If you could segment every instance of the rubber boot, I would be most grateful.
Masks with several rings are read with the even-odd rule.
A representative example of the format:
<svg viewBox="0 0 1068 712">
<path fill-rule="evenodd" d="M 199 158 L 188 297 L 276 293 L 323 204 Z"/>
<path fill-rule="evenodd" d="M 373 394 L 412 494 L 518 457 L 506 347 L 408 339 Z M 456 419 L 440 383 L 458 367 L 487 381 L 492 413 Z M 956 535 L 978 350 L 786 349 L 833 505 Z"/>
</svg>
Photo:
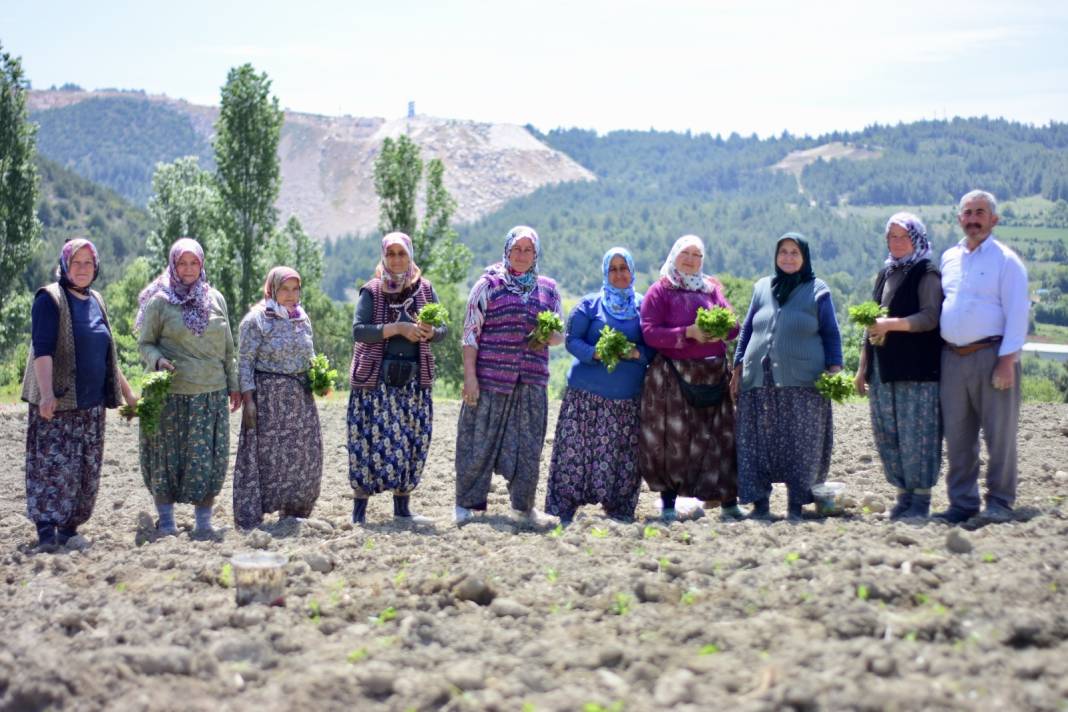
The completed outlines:
<svg viewBox="0 0 1068 712">
<path fill-rule="evenodd" d="M 56 529 L 55 525 L 50 522 L 37 522 L 36 527 L 38 538 L 38 547 L 50 547 L 57 545 Z"/>
<path fill-rule="evenodd" d="M 77 535 L 77 531 L 76 527 L 58 527 L 56 531 L 56 542 L 61 546 L 65 545 L 72 538 Z"/>
<path fill-rule="evenodd" d="M 908 490 L 899 490 L 897 501 L 889 514 L 890 521 L 896 521 L 903 518 L 912 505 L 914 494 Z M 929 504 L 929 495 L 928 502 Z"/>
<path fill-rule="evenodd" d="M 924 519 L 928 518 L 930 510 L 931 494 L 917 494 L 913 493 L 910 506 L 901 516 L 902 519 Z"/>
<path fill-rule="evenodd" d="M 768 498 L 755 500 L 748 518 L 767 521 L 771 519 L 770 508 L 770 503 Z"/>
<path fill-rule="evenodd" d="M 354 524 L 362 525 L 365 524 L 366 518 L 366 512 L 368 501 L 368 497 L 355 497 L 354 502 L 352 520 Z"/>
<path fill-rule="evenodd" d="M 667 490 L 660 493 L 662 506 L 661 511 L 661 521 L 665 523 L 670 523 L 678 520 L 678 515 L 675 506 L 677 496 L 677 492 Z"/>
</svg>

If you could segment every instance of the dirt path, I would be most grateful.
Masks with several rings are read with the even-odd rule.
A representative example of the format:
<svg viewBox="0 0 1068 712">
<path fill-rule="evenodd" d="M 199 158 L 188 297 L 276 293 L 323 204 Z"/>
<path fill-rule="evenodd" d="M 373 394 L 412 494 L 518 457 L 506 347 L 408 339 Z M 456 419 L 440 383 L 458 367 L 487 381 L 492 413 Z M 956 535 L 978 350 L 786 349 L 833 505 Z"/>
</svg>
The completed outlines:
<svg viewBox="0 0 1068 712">
<path fill-rule="evenodd" d="M 33 526 L 24 518 L 24 409 L 0 409 L 0 570 L 0 709 L 321 709 L 577 710 L 587 703 L 630 710 L 671 709 L 1064 709 L 1068 702 L 1068 518 L 1068 406 L 1026 405 L 1022 414 L 1019 522 L 954 533 L 956 553 L 947 548 L 948 526 L 889 524 L 883 514 L 865 513 L 793 524 L 723 523 L 710 516 L 665 527 L 655 522 L 654 497 L 644 492 L 636 525 L 613 524 L 589 507 L 562 533 L 533 531 L 509 520 L 503 484 L 496 481 L 488 518 L 458 530 L 451 525 L 456 403 L 436 404 L 435 435 L 425 479 L 412 508 L 437 519 L 436 527 L 416 532 L 393 525 L 389 497 L 373 498 L 366 529 L 350 526 L 342 402 L 323 407 L 326 476 L 313 520 L 287 521 L 247 535 L 225 528 L 221 542 L 192 542 L 186 534 L 136 546 L 139 514 L 152 506 L 138 474 L 135 429 L 110 418 L 102 486 L 84 551 L 32 552 Z M 872 447 L 865 404 L 836 407 L 836 446 L 832 474 L 875 511 L 892 500 Z M 289 556 L 286 607 L 238 606 L 220 577 L 232 553 L 256 547 Z M 215 525 L 232 527 L 229 483 Z M 178 507 L 178 526 L 192 528 L 191 507 Z M 785 495 L 777 491 L 772 510 L 783 512 Z M 934 506 L 945 506 L 944 486 L 939 487 Z"/>
</svg>

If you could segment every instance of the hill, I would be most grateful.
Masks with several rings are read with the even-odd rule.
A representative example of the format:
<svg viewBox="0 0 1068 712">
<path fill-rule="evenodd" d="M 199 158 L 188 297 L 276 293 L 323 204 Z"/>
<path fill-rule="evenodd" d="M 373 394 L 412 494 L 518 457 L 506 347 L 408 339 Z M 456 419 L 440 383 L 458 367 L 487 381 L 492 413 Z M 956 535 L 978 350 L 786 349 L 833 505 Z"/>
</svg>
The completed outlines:
<svg viewBox="0 0 1068 712">
<path fill-rule="evenodd" d="M 283 183 L 277 204 L 283 218 L 295 214 L 314 237 L 371 232 L 377 228 L 378 209 L 373 187 L 373 162 L 384 137 L 407 133 L 423 150 L 425 158 L 439 158 L 446 164 L 446 186 L 459 202 L 457 220 L 472 221 L 495 210 L 508 201 L 543 186 L 566 181 L 593 181 L 593 175 L 569 158 L 547 146 L 522 127 L 419 116 L 388 121 L 380 118 L 330 117 L 287 111 L 279 148 Z M 31 91 L 28 102 L 32 120 L 39 124 L 39 150 L 48 157 L 86 177 L 105 184 L 141 206 L 148 200 L 152 172 L 158 161 L 170 161 L 182 155 L 197 155 L 206 168 L 211 161 L 210 143 L 218 109 L 140 92 L 100 91 Z"/>
</svg>

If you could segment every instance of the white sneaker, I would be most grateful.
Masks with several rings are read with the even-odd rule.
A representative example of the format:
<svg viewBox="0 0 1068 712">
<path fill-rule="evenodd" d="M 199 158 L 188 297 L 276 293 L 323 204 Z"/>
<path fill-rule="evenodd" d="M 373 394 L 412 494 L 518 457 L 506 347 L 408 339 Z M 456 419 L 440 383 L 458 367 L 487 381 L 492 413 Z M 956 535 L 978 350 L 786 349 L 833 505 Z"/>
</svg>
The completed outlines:
<svg viewBox="0 0 1068 712">
<path fill-rule="evenodd" d="M 534 507 L 530 509 L 524 512 L 519 511 L 515 511 L 516 519 L 522 523 L 526 523 L 534 527 L 543 527 L 549 525 L 549 518 Z"/>
<path fill-rule="evenodd" d="M 461 525 L 473 519 L 475 515 L 473 511 L 467 508 L 457 505 L 454 511 L 454 521 L 457 525 Z"/>
</svg>

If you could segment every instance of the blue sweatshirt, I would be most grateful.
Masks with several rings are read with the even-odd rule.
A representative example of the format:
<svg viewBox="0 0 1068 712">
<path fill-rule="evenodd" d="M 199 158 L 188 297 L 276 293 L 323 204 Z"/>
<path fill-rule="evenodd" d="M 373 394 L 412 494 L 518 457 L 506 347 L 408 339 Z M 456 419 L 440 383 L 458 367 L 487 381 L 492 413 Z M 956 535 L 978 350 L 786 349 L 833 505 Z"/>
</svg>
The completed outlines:
<svg viewBox="0 0 1068 712">
<path fill-rule="evenodd" d="M 642 338 L 639 318 L 620 320 L 610 315 L 603 309 L 600 291 L 586 296 L 575 306 L 569 317 L 566 329 L 566 349 L 575 357 L 567 377 L 568 387 L 584 390 L 611 400 L 633 399 L 640 396 L 646 369 L 655 354 L 651 347 L 646 346 Z M 640 358 L 635 360 L 621 360 L 614 372 L 610 374 L 603 363 L 594 359 L 595 346 L 600 336 L 600 331 L 605 324 L 623 333 L 639 350 Z"/>
<path fill-rule="evenodd" d="M 103 313 L 95 298 L 81 299 L 72 296 L 63 290 L 69 304 L 75 349 L 76 389 L 76 400 L 78 409 L 88 409 L 104 403 L 108 357 L 111 335 L 104 321 Z M 42 291 L 37 296 L 31 309 L 31 338 L 35 357 L 54 356 L 58 340 L 59 310 L 50 296 Z"/>
</svg>

